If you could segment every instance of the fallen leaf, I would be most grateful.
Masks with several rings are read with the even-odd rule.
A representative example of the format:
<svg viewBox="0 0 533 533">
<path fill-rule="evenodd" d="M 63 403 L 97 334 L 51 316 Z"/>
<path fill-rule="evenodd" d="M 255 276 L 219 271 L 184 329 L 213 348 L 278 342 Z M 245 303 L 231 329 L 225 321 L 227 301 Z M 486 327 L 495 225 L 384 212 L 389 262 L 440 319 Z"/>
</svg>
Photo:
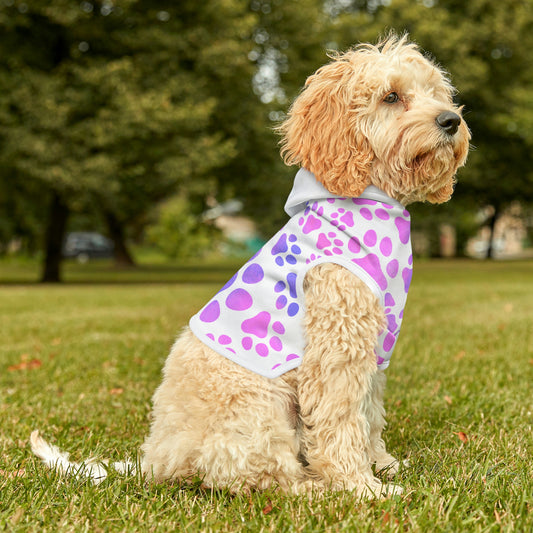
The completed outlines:
<svg viewBox="0 0 533 533">
<path fill-rule="evenodd" d="M 460 440 L 464 443 L 468 442 L 468 436 L 463 432 L 458 432 L 456 433 L 455 433 Z"/>
<path fill-rule="evenodd" d="M 454 359 L 456 360 L 460 360 L 464 358 L 466 354 L 467 353 L 463 350 L 462 350 L 455 355 Z"/>
<path fill-rule="evenodd" d="M 392 518 L 392 520 L 395 525 L 399 525 L 399 519 L 395 517 L 391 517 L 390 513 L 387 511 L 383 513 L 382 520 L 382 524 L 384 525 L 388 525 L 391 520 Z"/>
<path fill-rule="evenodd" d="M 34 359 L 28 360 L 27 354 L 23 354 L 21 357 L 21 362 L 17 364 L 9 366 L 7 370 L 10 372 L 14 371 L 27 370 L 32 370 L 38 368 L 42 366 L 42 361 L 38 359 Z"/>
<path fill-rule="evenodd" d="M 124 391 L 123 388 L 114 388 L 109 390 L 109 394 L 114 395 L 119 395 L 123 394 Z"/>
<path fill-rule="evenodd" d="M 1 469 L 0 470 L 0 477 L 9 478 L 7 479 L 12 479 L 25 476 L 26 472 L 25 469 L 21 469 L 9 471 Z"/>
<path fill-rule="evenodd" d="M 273 509 L 273 506 L 271 501 L 269 499 L 268 502 L 266 506 L 262 509 L 262 513 L 265 515 L 267 515 L 271 513 Z"/>
<path fill-rule="evenodd" d="M 54 338 L 51 342 L 51 343 L 53 346 L 57 346 L 61 344 L 61 338 Z"/>
<path fill-rule="evenodd" d="M 453 402 L 452 401 L 451 397 L 447 395 L 445 395 L 444 398 L 445 402 L 450 405 L 452 405 Z"/>
</svg>

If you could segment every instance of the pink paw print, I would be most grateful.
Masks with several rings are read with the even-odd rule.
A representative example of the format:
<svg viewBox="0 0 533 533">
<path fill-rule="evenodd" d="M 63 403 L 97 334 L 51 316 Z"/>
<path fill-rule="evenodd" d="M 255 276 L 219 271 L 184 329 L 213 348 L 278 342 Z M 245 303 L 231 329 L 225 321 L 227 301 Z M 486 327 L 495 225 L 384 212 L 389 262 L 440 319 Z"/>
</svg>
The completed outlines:
<svg viewBox="0 0 533 533">
<path fill-rule="evenodd" d="M 319 234 L 316 246 L 317 246 L 317 249 L 322 250 L 326 256 L 338 255 L 342 255 L 343 252 L 341 248 L 344 244 L 343 241 L 337 238 L 337 234 L 334 232 L 328 232 L 328 234 L 322 233 Z"/>
<path fill-rule="evenodd" d="M 308 264 L 315 261 L 316 260 L 321 258 L 322 257 L 321 255 L 317 255 L 313 253 L 311 254 L 310 254 L 309 258 L 306 259 L 306 264 Z"/>
<path fill-rule="evenodd" d="M 354 221 L 352 212 L 347 211 L 343 208 L 339 208 L 338 211 L 331 214 L 331 218 L 333 219 L 331 223 L 332 225 L 337 226 L 340 231 L 345 231 L 347 227 L 354 227 Z"/>
</svg>

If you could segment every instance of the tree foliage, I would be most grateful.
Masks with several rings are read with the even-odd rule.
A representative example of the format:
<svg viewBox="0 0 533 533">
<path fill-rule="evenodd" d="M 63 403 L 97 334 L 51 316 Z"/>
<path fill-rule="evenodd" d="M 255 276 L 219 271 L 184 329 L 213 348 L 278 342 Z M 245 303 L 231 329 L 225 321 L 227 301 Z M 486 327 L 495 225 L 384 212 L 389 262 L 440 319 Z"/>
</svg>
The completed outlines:
<svg viewBox="0 0 533 533">
<path fill-rule="evenodd" d="M 199 194 L 206 194 L 212 187 L 212 171 L 236 155 L 236 139 L 213 123 L 218 109 L 226 105 L 218 95 L 217 76 L 251 77 L 252 68 L 247 59 L 252 22 L 240 2 L 214 0 L 202 3 L 202 9 L 194 2 L 180 2 L 169 6 L 167 2 L 129 1 L 116 6 L 110 2 L 82 2 L 55 0 L 36 4 L 11 3 L 0 8 L 0 52 L 7 60 L 0 73 L 0 117 L 3 127 L 1 154 L 2 178 L 7 189 L 20 180 L 35 183 L 45 197 L 61 201 L 71 210 L 93 203 L 105 214 L 109 212 L 123 224 L 129 224 L 144 216 L 154 203 L 181 188 Z"/>
<path fill-rule="evenodd" d="M 460 212 L 491 203 L 497 211 L 516 198 L 533 204 L 533 174 L 528 161 L 533 141 L 532 78 L 533 0 L 502 2 L 495 0 L 249 0 L 164 1 L 160 0 L 55 0 L 31 2 L 8 0 L 0 2 L 0 242 L 6 243 L 12 236 L 25 237 L 29 248 L 39 248 L 49 228 L 66 227 L 68 213 L 97 212 L 110 231 L 144 226 L 150 212 L 160 201 L 177 194 L 188 200 L 192 215 L 197 216 L 209 194 L 221 200 L 237 196 L 267 234 L 283 219 L 282 207 L 295 170 L 282 166 L 273 129 L 309 74 L 326 61 L 325 49 L 345 49 L 358 41 L 375 41 L 390 30 L 407 33 L 449 70 L 474 138 L 467 168 L 460 173 L 454 206 L 431 210 L 419 209 L 430 226 L 436 223 L 428 217 L 461 218 Z M 60 213 L 66 220 L 53 220 Z"/>
</svg>

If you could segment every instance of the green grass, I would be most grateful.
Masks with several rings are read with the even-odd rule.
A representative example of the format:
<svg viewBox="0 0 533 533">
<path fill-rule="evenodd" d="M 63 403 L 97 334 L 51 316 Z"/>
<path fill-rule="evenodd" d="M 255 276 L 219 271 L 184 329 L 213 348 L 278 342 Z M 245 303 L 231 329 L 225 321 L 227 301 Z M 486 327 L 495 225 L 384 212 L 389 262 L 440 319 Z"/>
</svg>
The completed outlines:
<svg viewBox="0 0 533 533">
<path fill-rule="evenodd" d="M 142 251 L 139 255 L 139 265 L 135 268 L 116 268 L 110 259 L 94 260 L 86 264 L 81 264 L 74 260 L 65 260 L 62 269 L 62 280 L 67 283 L 154 283 L 177 282 L 218 282 L 226 273 L 230 276 L 246 260 L 241 258 L 222 258 L 215 256 L 201 261 L 185 260 L 176 264 L 162 262 L 160 256 Z M 0 284 L 25 284 L 39 281 L 41 273 L 41 266 L 35 261 L 16 258 L 0 261 Z"/>
<path fill-rule="evenodd" d="M 386 403 L 389 425 L 385 436 L 392 454 L 410 459 L 410 466 L 395 480 L 407 489 L 403 496 L 386 501 L 360 502 L 349 493 L 331 494 L 312 500 L 269 492 L 233 497 L 223 492 L 176 485 L 146 485 L 136 477 L 125 478 L 113 473 L 99 487 L 82 480 L 60 478 L 47 470 L 29 453 L 29 432 L 38 427 L 50 441 L 71 452 L 74 460 L 93 454 L 117 460 L 134 455 L 147 432 L 151 396 L 160 379 L 160 369 L 174 337 L 187 320 L 230 276 L 236 264 L 208 264 L 118 272 L 105 263 L 85 266 L 68 265 L 65 276 L 71 283 L 60 286 L 43 286 L 27 283 L 37 271 L 29 264 L 21 275 L 21 265 L 0 264 L 0 278 L 11 281 L 0 289 L 0 531 L 315 531 L 528 532 L 533 530 L 533 438 L 532 434 L 533 334 L 533 263 L 527 262 L 417 262 L 402 333 L 389 370 Z"/>
</svg>

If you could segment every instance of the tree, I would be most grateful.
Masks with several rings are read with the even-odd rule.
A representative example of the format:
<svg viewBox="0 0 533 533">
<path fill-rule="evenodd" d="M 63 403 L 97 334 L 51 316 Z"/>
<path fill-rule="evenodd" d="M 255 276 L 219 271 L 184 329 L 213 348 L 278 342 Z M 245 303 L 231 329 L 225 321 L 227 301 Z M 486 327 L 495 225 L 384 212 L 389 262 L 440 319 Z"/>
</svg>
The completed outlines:
<svg viewBox="0 0 533 533">
<path fill-rule="evenodd" d="M 69 213 L 88 204 L 97 204 L 116 238 L 124 226 L 143 215 L 154 203 L 179 187 L 203 195 L 212 188 L 211 171 L 236 155 L 234 139 L 211 127 L 212 116 L 218 105 L 217 91 L 201 66 L 213 61 L 237 75 L 243 71 L 249 74 L 247 55 L 250 48 L 247 38 L 251 31 L 253 19 L 239 1 L 209 0 L 199 10 L 197 2 L 183 1 L 169 7 L 168 2 L 129 1 L 116 8 L 111 2 L 85 2 L 54 0 L 42 4 L 4 3 L 0 8 L 0 53 L 9 60 L 0 67 L 0 111 L 5 127 L 0 156 L 5 180 L 24 179 L 42 188 L 49 202 L 48 230 L 46 236 L 43 281 L 59 281 L 60 248 Z"/>
<path fill-rule="evenodd" d="M 229 160 L 216 170 L 216 195 L 221 199 L 237 197 L 243 200 L 244 211 L 256 221 L 260 231 L 265 235 L 271 235 L 286 218 L 282 207 L 291 188 L 295 170 L 287 168 L 280 158 L 278 146 L 279 138 L 274 131 L 291 101 L 304 84 L 306 77 L 327 59 L 324 49 L 324 31 L 327 20 L 322 0 L 250 0 L 248 7 L 249 13 L 255 21 L 249 43 L 250 49 L 247 58 L 248 79 L 240 79 L 230 76 L 219 66 L 224 60 L 203 64 L 202 75 L 211 76 L 212 83 L 223 96 L 213 115 L 212 127 L 218 131 L 223 131 L 224 136 L 235 139 L 235 146 L 238 156 Z"/>
</svg>

